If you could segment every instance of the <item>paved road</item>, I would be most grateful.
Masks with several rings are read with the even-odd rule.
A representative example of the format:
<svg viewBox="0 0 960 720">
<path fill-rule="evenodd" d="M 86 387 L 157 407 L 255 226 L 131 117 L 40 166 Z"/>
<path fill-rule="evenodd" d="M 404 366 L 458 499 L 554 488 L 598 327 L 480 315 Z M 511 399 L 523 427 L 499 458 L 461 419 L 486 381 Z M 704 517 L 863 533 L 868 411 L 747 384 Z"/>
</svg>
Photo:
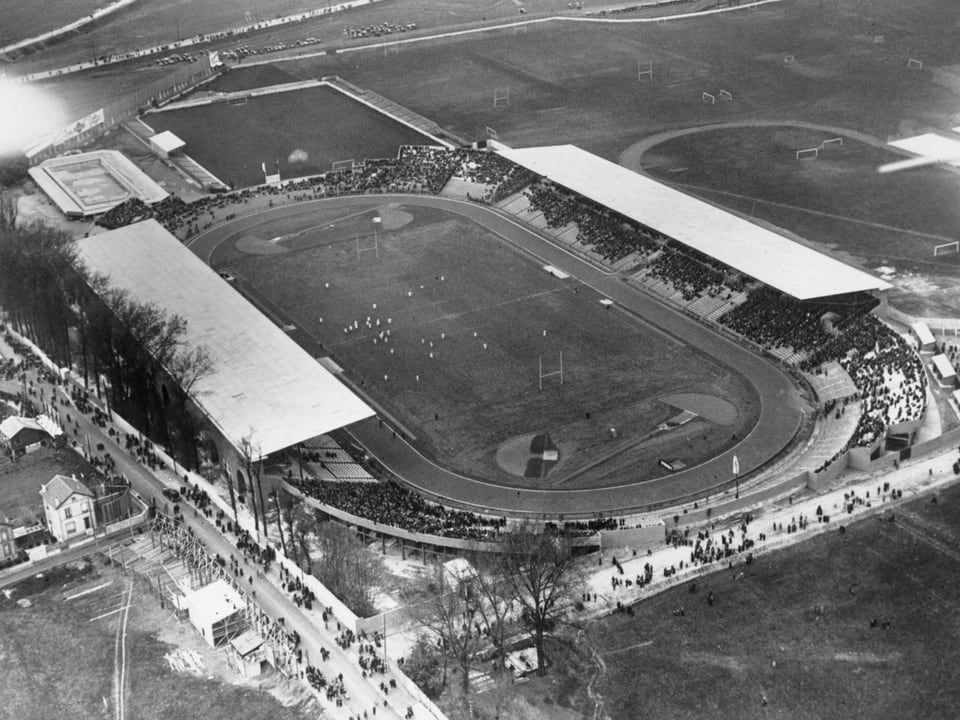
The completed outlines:
<svg viewBox="0 0 960 720">
<path fill-rule="evenodd" d="M 423 456 L 416 448 L 373 419 L 352 426 L 348 429 L 366 450 L 400 478 L 427 495 L 446 498 L 462 506 L 512 515 L 580 517 L 631 510 L 643 511 L 671 505 L 732 482 L 732 457 L 737 454 L 742 477 L 757 469 L 788 445 L 801 427 L 803 405 L 793 381 L 775 365 L 624 282 L 623 276 L 597 268 L 534 230 L 490 208 L 469 202 L 429 196 L 380 195 L 325 199 L 274 208 L 233 220 L 203 233 L 189 244 L 194 253 L 209 263 L 220 246 L 255 227 L 264 226 L 285 217 L 310 215 L 333 204 L 374 207 L 388 203 L 435 208 L 465 216 L 532 256 L 563 269 L 582 282 L 615 301 L 618 311 L 631 313 L 639 323 L 644 321 L 689 347 L 690 352 L 703 352 L 741 373 L 754 387 L 760 399 L 760 418 L 752 430 L 731 449 L 696 467 L 664 477 L 615 487 L 584 489 L 516 489 L 450 472 Z M 310 352 L 320 352 L 320 343 L 300 329 L 292 336 Z"/>
<path fill-rule="evenodd" d="M 336 626 L 332 626 L 333 632 L 315 624 L 293 603 L 292 598 L 267 579 L 258 579 L 254 565 L 247 565 L 254 578 L 252 583 L 241 579 L 243 586 L 253 592 L 258 605 L 272 618 L 284 618 L 286 629 L 299 632 L 306 662 L 315 665 L 330 679 L 341 673 L 348 695 L 348 701 L 340 708 L 324 701 L 325 716 L 340 719 L 359 717 L 366 710 L 369 714 L 375 703 L 378 707 L 377 717 L 395 720 L 404 715 L 408 706 L 413 707 L 417 718 L 433 717 L 421 704 L 398 688 L 385 697 L 377 686 L 391 675 L 364 677 L 355 659 L 356 645 L 352 649 L 353 658 L 335 644 Z M 179 487 L 180 483 L 167 471 L 155 472 L 147 469 L 124 451 L 116 441 L 87 417 L 77 412 L 73 406 L 58 405 L 62 422 L 70 437 L 82 439 L 88 434 L 92 448 L 102 442 L 116 464 L 116 471 L 126 477 L 132 488 L 148 502 L 154 497 L 161 510 L 167 502 L 160 492 L 164 486 Z M 195 514 L 191 506 L 185 502 L 181 504 L 185 523 L 204 544 L 209 552 L 225 557 L 242 555 L 232 543 L 201 515 Z M 49 399 L 53 386 L 40 383 L 32 371 L 33 384 L 42 386 Z M 94 546 L 87 546 L 74 554 L 81 557 L 95 551 Z M 331 652 L 330 659 L 325 662 L 321 661 L 321 646 Z M 70 555 L 60 555 L 57 564 L 74 555 L 72 550 Z M 34 566 L 27 572 L 28 576 L 38 571 Z M 65 397 L 61 388 L 58 397 Z M 66 423 L 66 414 L 73 422 Z"/>
</svg>

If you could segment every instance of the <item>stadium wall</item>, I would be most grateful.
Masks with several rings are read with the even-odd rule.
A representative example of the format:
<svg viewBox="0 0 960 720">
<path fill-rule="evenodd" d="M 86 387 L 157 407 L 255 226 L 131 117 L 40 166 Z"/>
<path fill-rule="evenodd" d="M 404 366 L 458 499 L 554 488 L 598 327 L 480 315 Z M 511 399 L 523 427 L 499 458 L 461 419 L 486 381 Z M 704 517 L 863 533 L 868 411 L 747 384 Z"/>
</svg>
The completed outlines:
<svg viewBox="0 0 960 720">
<path fill-rule="evenodd" d="M 81 149 L 103 136 L 122 123 L 154 106 L 159 106 L 220 73 L 222 69 L 211 67 L 208 56 L 203 55 L 199 62 L 180 67 L 170 75 L 147 84 L 137 91 L 113 102 L 80 120 L 75 121 L 25 150 L 31 164 L 72 151 Z"/>
</svg>

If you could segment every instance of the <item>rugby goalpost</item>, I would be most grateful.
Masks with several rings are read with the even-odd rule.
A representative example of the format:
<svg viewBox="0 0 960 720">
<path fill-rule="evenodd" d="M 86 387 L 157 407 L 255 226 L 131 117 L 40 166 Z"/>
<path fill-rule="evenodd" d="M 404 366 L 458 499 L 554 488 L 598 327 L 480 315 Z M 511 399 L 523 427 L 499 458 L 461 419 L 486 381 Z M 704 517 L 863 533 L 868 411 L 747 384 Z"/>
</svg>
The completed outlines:
<svg viewBox="0 0 960 720">
<path fill-rule="evenodd" d="M 960 241 L 955 241 L 936 245 L 934 248 L 933 256 L 935 257 L 960 252 Z"/>
<path fill-rule="evenodd" d="M 559 369 L 548 372 L 545 373 L 543 369 L 543 359 L 542 355 L 538 356 L 539 383 L 539 391 L 543 391 L 543 382 L 545 378 L 547 378 L 559 376 L 560 385 L 564 385 L 563 357 L 562 350 L 559 353 Z"/>
<path fill-rule="evenodd" d="M 652 81 L 654 77 L 653 70 L 653 65 L 652 61 L 644 61 L 637 59 L 637 76 L 638 82 L 642 82 L 645 77 Z"/>
<path fill-rule="evenodd" d="M 493 93 L 493 107 L 497 108 L 501 106 L 509 106 L 510 102 L 510 87 L 504 88 L 494 88 Z"/>
<path fill-rule="evenodd" d="M 357 259 L 359 263 L 361 259 L 361 253 L 370 252 L 374 253 L 375 258 L 379 258 L 379 244 L 375 223 L 374 228 L 374 232 L 373 245 L 368 247 L 361 247 L 360 243 L 359 234 L 358 232 L 355 237 Z"/>
</svg>

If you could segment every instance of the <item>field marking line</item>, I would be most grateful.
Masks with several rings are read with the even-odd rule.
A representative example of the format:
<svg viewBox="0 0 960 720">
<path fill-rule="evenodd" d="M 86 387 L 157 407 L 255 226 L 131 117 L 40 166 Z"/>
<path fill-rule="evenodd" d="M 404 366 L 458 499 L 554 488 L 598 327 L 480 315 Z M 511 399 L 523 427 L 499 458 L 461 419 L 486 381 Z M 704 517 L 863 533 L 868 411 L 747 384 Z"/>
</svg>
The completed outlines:
<svg viewBox="0 0 960 720">
<path fill-rule="evenodd" d="M 938 551 L 960 563 L 960 554 L 950 548 L 947 544 L 931 535 L 931 524 L 914 513 L 900 508 L 899 514 L 901 516 L 895 524 L 899 528 Z M 903 517 L 907 519 L 908 523 L 902 522 Z"/>
<path fill-rule="evenodd" d="M 108 587 L 113 584 L 113 581 L 110 581 L 97 586 L 74 594 L 63 598 L 64 601 L 69 601 L 95 592 L 104 588 Z"/>
<path fill-rule="evenodd" d="M 123 607 L 119 607 L 119 608 L 97 616 L 89 619 L 88 622 L 92 622 L 115 614 L 123 611 Z"/>
<path fill-rule="evenodd" d="M 654 641 L 652 640 L 647 640 L 627 646 L 606 651 L 603 654 L 607 656 L 635 649 L 644 648 L 653 645 Z"/>
</svg>

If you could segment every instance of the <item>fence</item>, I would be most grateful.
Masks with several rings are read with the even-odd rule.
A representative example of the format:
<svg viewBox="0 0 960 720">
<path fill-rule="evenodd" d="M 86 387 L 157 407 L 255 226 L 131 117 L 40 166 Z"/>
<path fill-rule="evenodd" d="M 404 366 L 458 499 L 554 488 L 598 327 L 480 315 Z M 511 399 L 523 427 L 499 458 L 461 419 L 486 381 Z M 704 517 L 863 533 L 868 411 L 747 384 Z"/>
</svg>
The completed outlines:
<svg viewBox="0 0 960 720">
<path fill-rule="evenodd" d="M 179 68 L 169 76 L 155 80 L 136 91 L 105 106 L 95 113 L 71 124 L 24 151 L 32 164 L 60 155 L 67 151 L 78 150 L 101 137 L 114 128 L 152 106 L 164 103 L 219 73 L 219 69 L 211 67 L 208 56 L 202 55 L 200 61 Z M 84 122 L 95 115 L 96 121 Z"/>
</svg>

